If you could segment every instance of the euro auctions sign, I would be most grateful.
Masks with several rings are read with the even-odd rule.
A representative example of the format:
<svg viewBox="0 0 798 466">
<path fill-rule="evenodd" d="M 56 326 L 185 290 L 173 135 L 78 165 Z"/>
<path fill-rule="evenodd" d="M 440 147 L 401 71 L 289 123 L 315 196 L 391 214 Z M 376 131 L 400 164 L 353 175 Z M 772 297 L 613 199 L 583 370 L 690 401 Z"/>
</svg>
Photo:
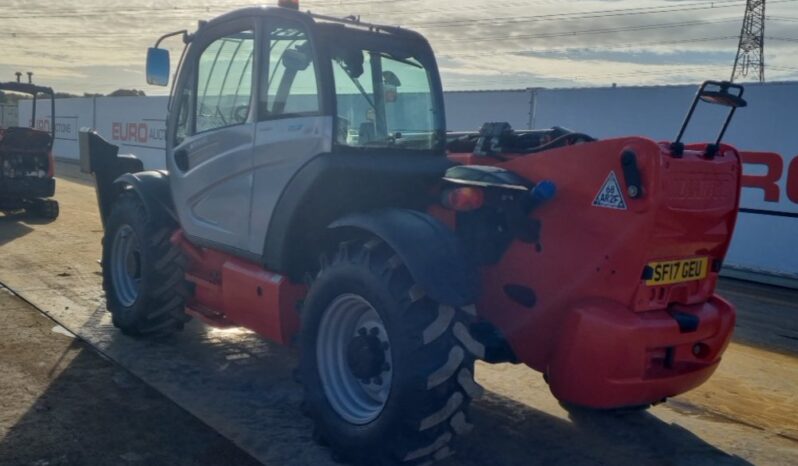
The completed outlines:
<svg viewBox="0 0 798 466">
<path fill-rule="evenodd" d="M 787 203 L 798 206 L 798 154 L 790 159 L 786 159 L 776 152 L 741 152 L 743 162 L 748 165 L 758 165 L 764 168 L 753 174 L 744 172 L 741 185 L 745 188 L 752 188 L 760 191 L 763 201 L 774 205 L 774 208 Z M 791 208 L 786 211 L 777 213 L 790 214 Z M 795 212 L 794 216 L 798 217 L 798 212 Z"/>
<path fill-rule="evenodd" d="M 149 148 L 157 149 L 165 147 L 166 133 L 164 122 L 160 120 L 156 121 L 151 120 L 134 122 L 126 121 L 114 121 L 111 125 L 111 141 L 128 145 L 142 145 Z"/>
<path fill-rule="evenodd" d="M 160 169 L 165 167 L 167 97 L 110 97 L 112 98 L 97 98 L 95 118 L 97 131 L 111 142 L 119 146 L 121 153 L 132 153 L 142 160 L 146 169 Z"/>
</svg>

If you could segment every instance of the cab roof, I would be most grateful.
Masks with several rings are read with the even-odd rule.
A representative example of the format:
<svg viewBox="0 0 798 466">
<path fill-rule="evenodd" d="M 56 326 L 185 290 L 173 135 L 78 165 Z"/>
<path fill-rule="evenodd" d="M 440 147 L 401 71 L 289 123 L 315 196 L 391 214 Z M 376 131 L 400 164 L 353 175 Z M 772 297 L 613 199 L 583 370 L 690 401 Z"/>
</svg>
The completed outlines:
<svg viewBox="0 0 798 466">
<path fill-rule="evenodd" d="M 359 17 L 353 16 L 342 18 L 318 14 L 308 11 L 304 12 L 283 7 L 265 6 L 254 6 L 237 9 L 221 15 L 206 22 L 200 22 L 199 29 L 235 19 L 250 18 L 254 16 L 277 16 L 294 19 L 308 23 L 337 23 L 347 27 L 374 32 L 380 32 L 403 37 L 409 39 L 420 39 L 426 42 L 425 38 L 420 34 L 414 31 L 397 26 L 384 25 L 362 22 Z"/>
</svg>

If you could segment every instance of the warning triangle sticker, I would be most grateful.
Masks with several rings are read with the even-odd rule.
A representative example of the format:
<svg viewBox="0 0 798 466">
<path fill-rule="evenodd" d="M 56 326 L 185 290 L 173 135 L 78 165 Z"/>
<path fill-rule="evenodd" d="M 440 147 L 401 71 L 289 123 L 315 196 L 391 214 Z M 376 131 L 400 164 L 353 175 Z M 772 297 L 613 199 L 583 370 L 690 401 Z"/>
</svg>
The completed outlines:
<svg viewBox="0 0 798 466">
<path fill-rule="evenodd" d="M 627 205 L 625 201 L 617 178 L 614 171 L 611 171 L 605 181 L 595 198 L 592 204 L 594 206 L 622 210 L 627 210 Z"/>
</svg>

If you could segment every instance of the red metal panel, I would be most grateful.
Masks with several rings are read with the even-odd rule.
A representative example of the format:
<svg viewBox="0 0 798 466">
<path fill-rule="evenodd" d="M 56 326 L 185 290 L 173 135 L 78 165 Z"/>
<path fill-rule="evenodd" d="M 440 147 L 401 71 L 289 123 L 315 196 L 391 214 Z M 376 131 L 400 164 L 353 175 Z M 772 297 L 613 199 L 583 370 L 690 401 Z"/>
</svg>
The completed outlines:
<svg viewBox="0 0 798 466">
<path fill-rule="evenodd" d="M 300 328 L 298 304 L 307 292 L 306 286 L 293 283 L 287 277 L 267 271 L 261 265 L 212 249 L 198 247 L 187 241 L 180 230 L 172 236 L 172 241 L 182 249 L 189 260 L 186 280 L 194 284 L 194 294 L 187 304 L 188 311 L 201 318 L 210 325 L 223 326 L 238 325 L 252 330 L 268 339 L 281 344 L 290 344 Z"/>
<path fill-rule="evenodd" d="M 704 146 L 688 146 L 682 158 L 671 157 L 666 145 L 635 136 L 570 146 L 528 155 L 509 155 L 508 161 L 457 153 L 449 157 L 456 162 L 498 165 L 534 181 L 553 180 L 558 188 L 556 197 L 531 214 L 542 222 L 540 249 L 515 240 L 498 264 L 482 268 L 483 295 L 478 305 L 479 315 L 501 329 L 520 361 L 544 373 L 558 367 L 557 382 L 551 385 L 556 394 L 570 400 L 596 406 L 654 401 L 664 396 L 685 391 L 704 381 L 714 369 L 713 363 L 679 365 L 675 371 L 662 376 L 669 381 L 624 385 L 607 379 L 613 368 L 622 367 L 629 371 L 624 377 L 643 380 L 648 372 L 644 364 L 651 349 L 685 345 L 690 347 L 710 330 L 715 331 L 713 351 L 722 350 L 731 335 L 734 312 L 730 306 L 723 307 L 724 325 L 717 327 L 718 299 L 713 296 L 718 273 L 710 270 L 704 280 L 653 287 L 647 286 L 642 273 L 649 262 L 708 256 L 710 262 L 724 259 L 731 237 L 738 207 L 741 165 L 737 151 L 724 145 L 712 160 L 702 157 Z M 592 205 L 612 172 L 625 192 L 621 155 L 625 151 L 634 151 L 642 178 L 644 195 L 636 200 L 624 193 L 624 209 Z M 664 311 L 675 306 L 698 306 L 697 313 L 703 317 L 698 332 L 684 340 L 678 331 L 676 321 Z M 526 308 L 509 298 L 502 288 L 510 283 L 533 288 L 538 301 L 532 309 Z M 592 385 L 598 393 L 591 398 L 575 389 Z M 614 395 L 621 385 L 627 388 Z"/>
<path fill-rule="evenodd" d="M 224 264 L 222 271 L 222 290 L 224 298 L 224 314 L 230 320 L 242 326 L 250 329 L 272 341 L 283 344 L 289 344 L 292 338 L 299 330 L 299 314 L 298 303 L 305 293 L 305 287 L 291 283 L 286 277 L 266 271 L 262 266 L 231 257 Z"/>
</svg>

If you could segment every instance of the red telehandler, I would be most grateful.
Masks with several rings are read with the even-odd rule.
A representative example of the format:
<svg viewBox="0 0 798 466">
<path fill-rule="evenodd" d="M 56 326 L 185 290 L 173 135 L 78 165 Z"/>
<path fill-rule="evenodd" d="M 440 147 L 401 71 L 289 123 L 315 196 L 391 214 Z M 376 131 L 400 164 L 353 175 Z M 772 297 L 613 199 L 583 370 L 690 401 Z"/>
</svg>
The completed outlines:
<svg viewBox="0 0 798 466">
<path fill-rule="evenodd" d="M 315 421 L 318 437 L 341 457 L 359 464 L 424 463 L 450 456 L 452 439 L 469 431 L 468 405 L 483 390 L 474 382 L 474 361 L 523 363 L 543 373 L 555 397 L 568 404 L 606 409 L 649 405 L 698 386 L 714 372 L 734 328 L 735 309 L 713 292 L 738 213 L 741 167 L 739 153 L 720 141 L 736 108 L 745 106 L 741 86 L 725 82 L 703 83 L 676 142 L 658 143 L 639 136 L 602 140 L 563 129 L 514 131 L 505 123 L 488 123 L 476 134 L 446 134 L 441 82 L 433 52 L 424 37 L 406 29 L 300 12 L 290 1 L 286 7 L 241 9 L 202 24 L 194 34 L 183 31 L 162 37 L 148 53 L 148 83 L 168 85 L 170 55 L 158 46 L 165 37 L 181 35 L 186 46 L 172 89 L 167 121 L 166 171 L 144 171 L 141 163 L 89 130 L 80 133 L 83 169 L 95 173 L 104 232 L 102 262 L 107 306 L 123 334 L 158 338 L 180 329 L 192 315 L 213 326 L 244 326 L 277 343 L 299 346 L 305 412 Z M 685 145 L 680 139 L 700 101 L 731 107 L 722 131 L 714 143 Z"/>
</svg>

